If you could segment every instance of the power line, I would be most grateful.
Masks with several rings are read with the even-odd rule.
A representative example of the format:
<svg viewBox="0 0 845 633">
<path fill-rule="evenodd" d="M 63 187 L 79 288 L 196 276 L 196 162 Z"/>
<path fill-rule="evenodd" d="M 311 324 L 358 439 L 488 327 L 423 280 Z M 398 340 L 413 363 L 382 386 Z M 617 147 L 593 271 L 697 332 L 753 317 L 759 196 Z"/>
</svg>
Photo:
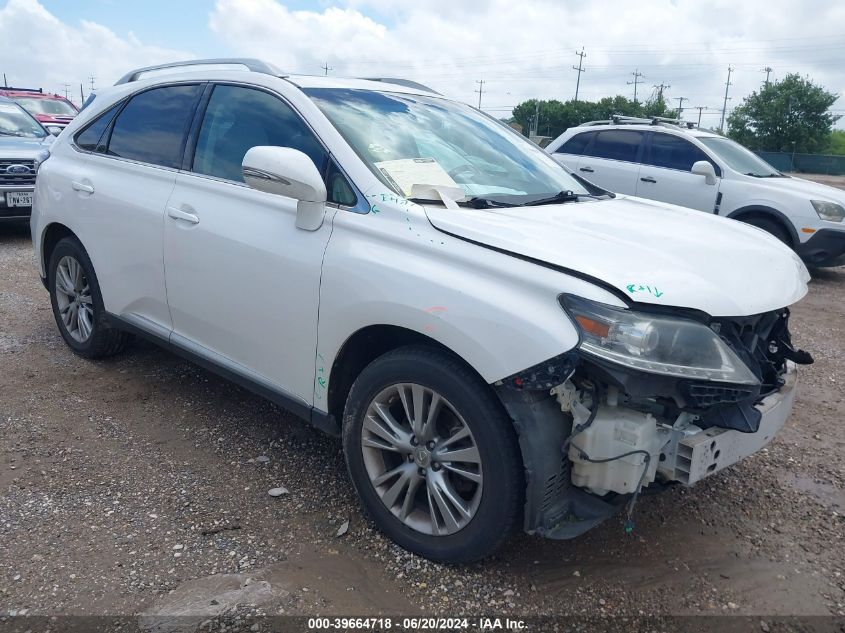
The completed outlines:
<svg viewBox="0 0 845 633">
<path fill-rule="evenodd" d="M 579 63 L 577 69 L 573 64 L 572 68 L 578 70 L 577 78 L 575 95 L 574 99 L 577 103 L 580 84 L 581 73 L 585 72 L 585 69 L 582 68 L 583 60 L 586 55 L 583 46 L 581 50 L 582 51 L 574 53 L 579 56 Z"/>
<path fill-rule="evenodd" d="M 481 104 L 483 91 L 483 87 L 485 82 L 485 80 L 481 79 L 483 80 L 477 80 L 476 82 L 479 86 L 478 90 L 474 90 L 474 92 L 478 93 L 478 109 L 481 109 Z"/>
<path fill-rule="evenodd" d="M 730 78 L 732 73 L 734 69 L 729 66 L 728 71 L 727 80 L 725 86 L 725 92 L 723 104 L 722 113 L 720 124 L 720 132 L 724 133 L 725 114 L 726 114 L 728 95 L 728 91 L 731 84 Z"/>
<path fill-rule="evenodd" d="M 636 69 L 636 70 L 630 74 L 634 77 L 634 81 L 628 81 L 627 84 L 629 85 L 633 84 L 634 88 L 633 101 L 635 105 L 637 102 L 637 89 L 638 83 L 641 83 L 641 79 L 645 76 Z"/>
</svg>

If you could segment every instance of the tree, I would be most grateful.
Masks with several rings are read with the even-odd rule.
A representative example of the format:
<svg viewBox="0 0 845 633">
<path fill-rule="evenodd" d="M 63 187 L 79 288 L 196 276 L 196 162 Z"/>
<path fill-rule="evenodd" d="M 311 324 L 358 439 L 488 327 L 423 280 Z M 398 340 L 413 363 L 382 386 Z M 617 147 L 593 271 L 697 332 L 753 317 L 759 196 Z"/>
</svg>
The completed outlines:
<svg viewBox="0 0 845 633">
<path fill-rule="evenodd" d="M 837 155 L 845 155 L 845 130 L 833 130 L 830 135 L 829 141 L 825 153 Z"/>
<path fill-rule="evenodd" d="M 840 117 L 829 112 L 829 108 L 839 97 L 797 74 L 789 74 L 781 81 L 771 83 L 744 99 L 743 103 L 732 112 L 728 119 L 728 136 L 752 150 L 798 152 L 810 153 L 823 151 L 829 143 L 831 127 Z"/>
<path fill-rule="evenodd" d="M 663 116 L 670 117 L 675 116 L 676 111 L 667 109 L 665 100 L 660 96 L 643 104 L 633 102 L 620 94 L 615 97 L 606 97 L 596 102 L 578 101 L 540 100 L 537 132 L 541 135 L 556 137 L 568 128 L 595 120 L 608 120 L 612 115 L 635 116 Z M 513 120 L 521 124 L 526 135 L 530 133 L 537 108 L 538 100 L 532 99 L 516 105 L 513 111 Z"/>
</svg>

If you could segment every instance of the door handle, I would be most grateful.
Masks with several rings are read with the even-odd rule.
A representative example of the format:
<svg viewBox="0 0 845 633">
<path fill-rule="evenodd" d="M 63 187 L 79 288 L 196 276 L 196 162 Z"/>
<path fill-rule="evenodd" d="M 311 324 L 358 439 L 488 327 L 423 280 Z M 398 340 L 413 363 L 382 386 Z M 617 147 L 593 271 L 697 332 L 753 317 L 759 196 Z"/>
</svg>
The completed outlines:
<svg viewBox="0 0 845 633">
<path fill-rule="evenodd" d="M 594 171 L 595 170 L 590 167 L 581 167 L 579 170 L 583 172 L 593 173 Z"/>
<path fill-rule="evenodd" d="M 91 185 L 76 181 L 72 181 L 72 188 L 77 191 L 92 194 L 94 193 L 94 187 Z"/>
<path fill-rule="evenodd" d="M 185 221 L 192 224 L 198 224 L 200 220 L 198 216 L 196 215 L 171 206 L 167 206 L 167 213 L 169 217 L 173 219 Z"/>
<path fill-rule="evenodd" d="M 653 178 L 649 176 L 645 177 L 643 177 L 639 179 L 643 182 L 650 183 L 656 183 L 657 181 Z"/>
</svg>

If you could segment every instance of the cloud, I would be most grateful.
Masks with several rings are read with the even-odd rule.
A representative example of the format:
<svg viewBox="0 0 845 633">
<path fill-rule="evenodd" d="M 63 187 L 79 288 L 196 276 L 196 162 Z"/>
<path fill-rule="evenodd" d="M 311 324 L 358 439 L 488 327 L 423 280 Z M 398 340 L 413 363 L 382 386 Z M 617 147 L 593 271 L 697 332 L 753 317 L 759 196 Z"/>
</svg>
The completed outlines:
<svg viewBox="0 0 845 633">
<path fill-rule="evenodd" d="M 398 3 L 388 0 L 345 0 L 342 7 L 313 11 L 292 11 L 279 0 L 217 0 L 208 22 L 213 33 L 234 52 L 266 58 L 293 72 L 318 73 L 327 61 L 333 73 L 356 76 L 399 76 L 421 81 L 446 94 L 476 104 L 478 80 L 484 79 L 483 106 L 495 114 L 505 116 L 509 107 L 529 97 L 568 99 L 575 93 L 575 51 L 584 45 L 587 55 L 581 82 L 581 98 L 593 99 L 616 94 L 632 95 L 631 74 L 637 69 L 645 75 L 637 93 L 641 99 L 652 94 L 655 84 L 669 84 L 666 95 L 676 105 L 678 97 L 684 97 L 684 107 L 706 106 L 703 123 L 718 124 L 728 66 L 732 66 L 729 108 L 763 83 L 765 66 L 773 67 L 773 79 L 794 71 L 810 76 L 835 92 L 845 92 L 845 71 L 837 61 L 845 50 L 845 39 L 835 26 L 845 23 L 845 3 L 832 0 L 712 0 L 706 3 L 690 0 L 655 0 L 645 3 L 611 0 L 599 3 L 535 0 L 490 0 L 484 3 L 455 0 L 418 0 L 413 3 Z"/>
<path fill-rule="evenodd" d="M 139 41 L 131 32 L 122 38 L 105 26 L 81 18 L 78 25 L 71 26 L 60 21 L 35 0 L 10 0 L 0 11 L 0 59 L 10 85 L 25 87 L 42 87 L 46 90 L 60 92 L 65 82 L 71 82 L 70 91 L 75 100 L 79 101 L 79 83 L 84 83 L 86 95 L 89 87 L 88 76 L 96 76 L 98 84 L 112 83 L 130 69 L 147 65 L 193 57 L 189 52 L 146 45 Z"/>
<path fill-rule="evenodd" d="M 581 77 L 580 98 L 593 99 L 620 94 L 632 96 L 631 73 L 638 69 L 645 76 L 637 88 L 640 99 L 650 97 L 656 84 L 668 84 L 665 94 L 675 106 L 684 97 L 684 107 L 707 106 L 702 123 L 718 125 L 728 66 L 733 66 L 728 107 L 736 106 L 765 80 L 764 66 L 773 68 L 773 79 L 791 72 L 807 75 L 836 93 L 845 93 L 845 69 L 840 62 L 845 50 L 845 37 L 838 27 L 845 22 L 845 2 L 838 0 L 668 0 L 584 2 L 580 0 L 416 0 L 412 3 L 389 0 L 316 0 L 314 10 L 293 10 L 282 0 L 207 0 L 209 13 L 196 12 L 196 22 L 185 26 L 186 32 L 208 34 L 222 56 L 254 56 L 266 59 L 291 72 L 319 74 L 326 62 L 335 75 L 404 77 L 424 83 L 449 96 L 477 105 L 479 80 L 484 80 L 482 106 L 496 116 L 507 116 L 512 106 L 530 97 L 570 99 L 575 91 L 577 50 L 584 46 L 586 71 Z M 60 21 L 35 0 L 10 0 L 0 8 L 0 58 L 11 82 L 59 91 L 64 82 L 73 82 L 72 93 L 93 73 L 100 85 L 113 82 L 130 68 L 194 57 L 193 52 L 145 44 L 131 33 L 120 34 L 82 14 L 74 25 Z M 840 99 L 833 110 L 845 114 L 845 101 Z"/>
</svg>

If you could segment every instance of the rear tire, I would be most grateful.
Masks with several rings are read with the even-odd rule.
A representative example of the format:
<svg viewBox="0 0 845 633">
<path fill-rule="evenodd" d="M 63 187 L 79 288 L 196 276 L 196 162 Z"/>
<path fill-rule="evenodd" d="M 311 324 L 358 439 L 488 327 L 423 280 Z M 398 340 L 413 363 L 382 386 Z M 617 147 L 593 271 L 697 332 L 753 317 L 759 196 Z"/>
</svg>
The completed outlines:
<svg viewBox="0 0 845 633">
<path fill-rule="evenodd" d="M 98 282 L 92 263 L 81 243 L 75 237 L 65 237 L 57 243 L 51 254 L 48 266 L 48 287 L 53 313 L 59 330 L 66 343 L 78 355 L 92 359 L 108 357 L 121 352 L 132 338 L 130 334 L 111 327 L 108 322 Z"/>
<path fill-rule="evenodd" d="M 524 480 L 518 440 L 512 423 L 490 387 L 464 363 L 445 351 L 425 346 L 409 346 L 386 353 L 367 366 L 355 380 L 344 408 L 343 443 L 349 474 L 366 511 L 378 528 L 401 547 L 437 562 L 462 563 L 477 560 L 493 553 L 516 527 L 523 512 Z"/>
<path fill-rule="evenodd" d="M 793 240 L 787 229 L 783 227 L 783 225 L 776 221 L 765 217 L 753 217 L 740 220 L 761 229 L 772 235 L 791 248 L 793 247 Z"/>
</svg>

